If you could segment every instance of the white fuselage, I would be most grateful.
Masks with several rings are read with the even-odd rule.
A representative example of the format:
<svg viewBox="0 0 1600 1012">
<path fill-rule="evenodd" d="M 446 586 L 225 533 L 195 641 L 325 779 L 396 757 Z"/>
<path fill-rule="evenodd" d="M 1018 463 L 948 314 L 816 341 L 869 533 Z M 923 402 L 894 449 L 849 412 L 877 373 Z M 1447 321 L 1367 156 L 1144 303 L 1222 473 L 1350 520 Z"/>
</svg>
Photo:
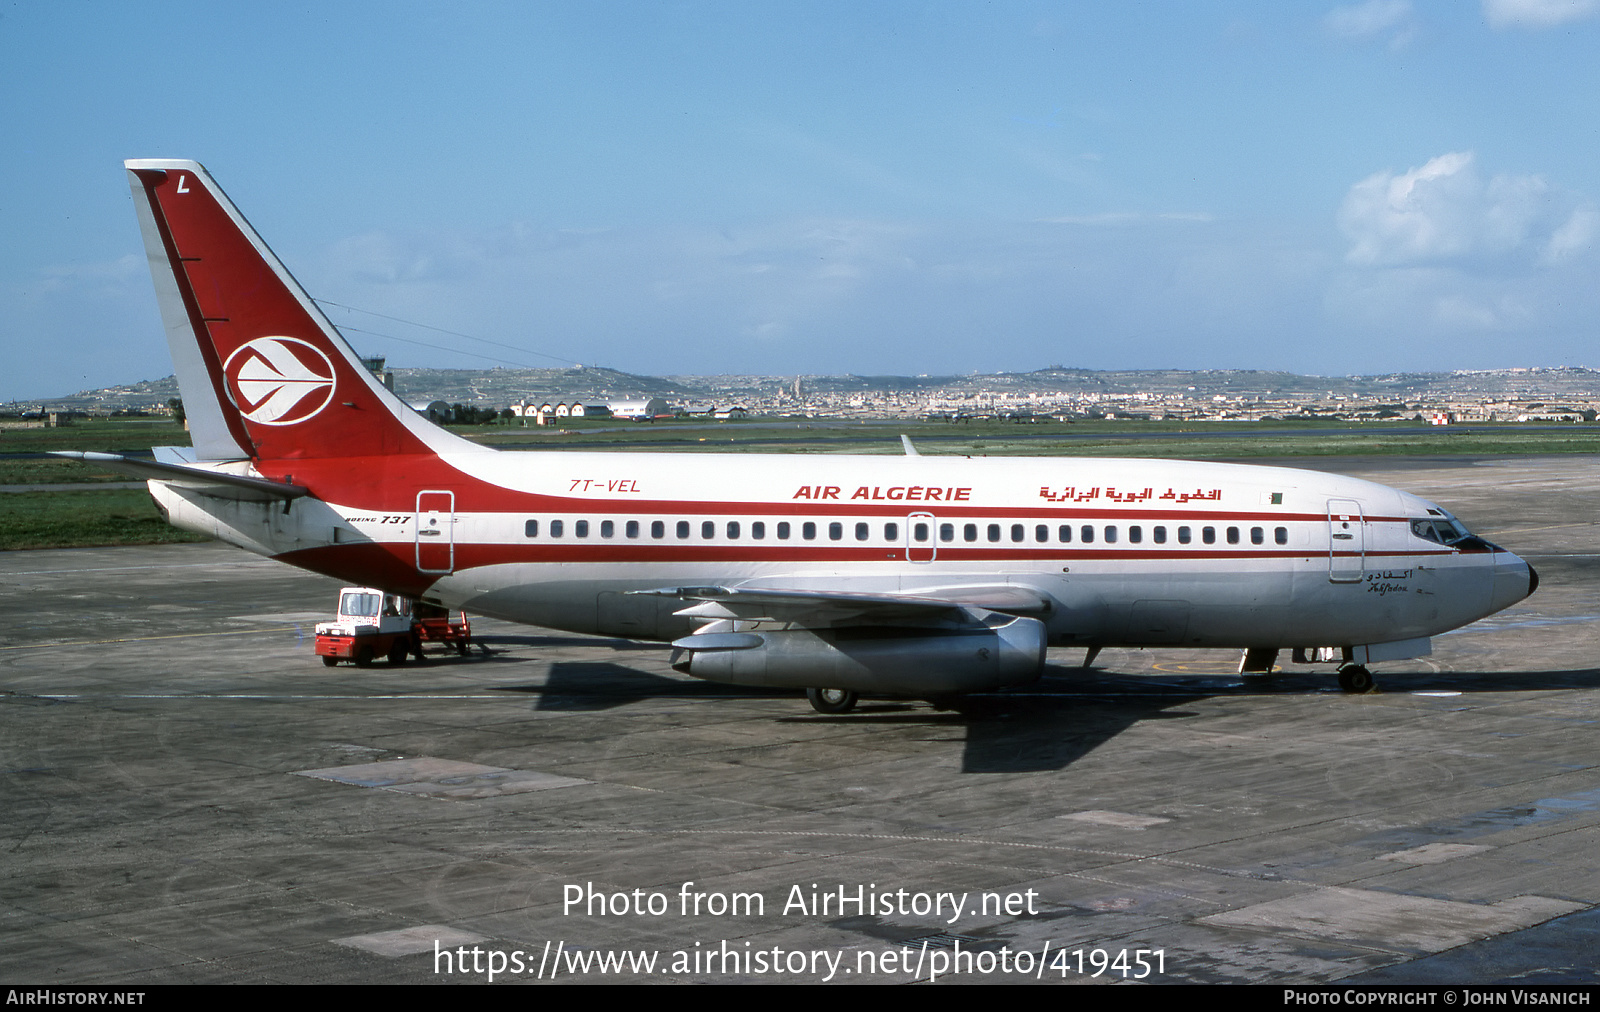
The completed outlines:
<svg viewBox="0 0 1600 1012">
<path fill-rule="evenodd" d="M 1429 637 L 1497 611 L 1531 592 L 1530 570 L 1518 557 L 1472 537 L 1453 547 L 1416 534 L 1412 521 L 1450 515 L 1427 500 L 1373 482 L 1294 469 L 1162 460 L 482 451 L 440 454 L 428 475 L 407 481 L 401 468 L 358 504 L 299 499 L 294 504 L 226 502 L 151 483 L 175 523 L 345 579 L 383 585 L 381 569 L 413 568 L 424 600 L 496 617 L 575 631 L 661 640 L 683 635 L 697 622 L 676 614 L 683 602 L 627 592 L 701 586 L 934 596 L 1037 617 L 1055 644 L 1272 648 L 1377 644 Z"/>
</svg>

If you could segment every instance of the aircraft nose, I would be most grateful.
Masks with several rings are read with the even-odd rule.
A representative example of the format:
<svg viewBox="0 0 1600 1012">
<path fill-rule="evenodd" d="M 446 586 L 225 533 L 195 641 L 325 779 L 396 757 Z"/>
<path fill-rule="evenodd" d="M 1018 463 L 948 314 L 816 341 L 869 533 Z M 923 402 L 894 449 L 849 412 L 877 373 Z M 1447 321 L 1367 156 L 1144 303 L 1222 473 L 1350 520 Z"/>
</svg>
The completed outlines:
<svg viewBox="0 0 1600 1012">
<path fill-rule="evenodd" d="M 1493 612 L 1502 610 L 1530 596 L 1538 587 L 1538 575 L 1531 565 L 1513 553 L 1501 551 L 1495 553 L 1494 579 L 1491 604 Z"/>
</svg>

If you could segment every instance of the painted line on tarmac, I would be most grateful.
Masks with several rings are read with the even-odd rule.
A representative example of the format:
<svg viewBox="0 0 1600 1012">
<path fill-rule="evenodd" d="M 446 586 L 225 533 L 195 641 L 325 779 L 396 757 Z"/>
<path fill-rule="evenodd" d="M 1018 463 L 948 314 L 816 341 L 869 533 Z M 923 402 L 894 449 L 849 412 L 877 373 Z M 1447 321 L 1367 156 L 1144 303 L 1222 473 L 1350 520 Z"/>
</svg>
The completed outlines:
<svg viewBox="0 0 1600 1012">
<path fill-rule="evenodd" d="M 0 646 L 0 651 L 68 647 L 84 645 L 98 645 L 224 636 L 231 636 L 296 631 L 300 626 L 283 626 L 249 630 L 233 630 L 197 633 L 172 634 L 149 636 L 70 641 L 57 641 L 33 644 L 24 644 Z"/>
<path fill-rule="evenodd" d="M 340 700 L 495 700 L 504 701 L 513 698 L 505 693 L 491 694 L 417 694 L 373 695 L 349 694 L 273 694 L 225 693 L 217 694 L 195 693 L 132 694 L 122 693 L 77 693 L 67 694 L 27 693 L 34 698 L 58 700 L 89 699 L 254 700 L 300 700 L 317 701 Z"/>
<path fill-rule="evenodd" d="M 1578 522 L 1501 530 L 1496 532 L 1497 536 L 1503 536 L 1509 534 L 1519 534 L 1537 531 L 1561 529 L 1580 527 L 1590 527 L 1596 525 L 1597 521 Z"/>
<path fill-rule="evenodd" d="M 63 575 L 81 573 L 114 572 L 160 569 L 215 568 L 227 568 L 234 569 L 243 567 L 260 568 L 275 561 L 268 559 L 244 559 L 237 563 L 220 563 L 216 562 L 202 563 L 80 568 L 76 568 L 36 571 L 19 571 L 2 573 L 8 577 L 31 575 Z"/>
</svg>

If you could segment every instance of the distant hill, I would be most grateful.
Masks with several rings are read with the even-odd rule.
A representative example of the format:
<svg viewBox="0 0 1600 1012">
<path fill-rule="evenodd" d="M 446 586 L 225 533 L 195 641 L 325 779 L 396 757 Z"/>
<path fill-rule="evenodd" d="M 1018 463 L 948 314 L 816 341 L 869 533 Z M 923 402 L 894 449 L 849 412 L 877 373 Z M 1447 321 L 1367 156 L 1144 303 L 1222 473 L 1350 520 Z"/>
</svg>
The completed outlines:
<svg viewBox="0 0 1600 1012">
<path fill-rule="evenodd" d="M 1326 377 L 1260 370 L 1090 370 L 1054 366 L 1030 372 L 933 376 L 790 375 L 646 376 L 606 368 L 453 370 L 393 368 L 395 391 L 408 402 L 433 401 L 500 407 L 524 400 L 591 398 L 600 401 L 659 396 L 671 402 L 768 403 L 792 391 L 797 380 L 804 395 L 912 395 L 938 392 L 953 396 L 988 394 L 1100 394 L 1106 396 L 1187 394 L 1190 398 L 1345 397 L 1402 401 L 1428 399 L 1587 401 L 1600 400 L 1600 371 L 1582 367 L 1540 368 Z M 174 377 L 0 406 L 7 413 L 44 408 L 87 411 L 146 410 L 179 395 Z"/>
</svg>

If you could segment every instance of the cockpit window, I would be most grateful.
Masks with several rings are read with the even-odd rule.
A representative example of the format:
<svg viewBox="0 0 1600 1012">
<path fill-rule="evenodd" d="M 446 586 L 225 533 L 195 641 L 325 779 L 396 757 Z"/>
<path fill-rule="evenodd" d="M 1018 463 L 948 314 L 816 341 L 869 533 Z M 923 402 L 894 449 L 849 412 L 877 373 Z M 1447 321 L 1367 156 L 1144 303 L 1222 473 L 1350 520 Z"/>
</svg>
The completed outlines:
<svg viewBox="0 0 1600 1012">
<path fill-rule="evenodd" d="M 1417 537 L 1443 545 L 1449 545 L 1468 536 L 1468 532 L 1458 523 L 1450 520 L 1434 519 L 1416 519 L 1411 522 L 1411 530 Z"/>
</svg>

